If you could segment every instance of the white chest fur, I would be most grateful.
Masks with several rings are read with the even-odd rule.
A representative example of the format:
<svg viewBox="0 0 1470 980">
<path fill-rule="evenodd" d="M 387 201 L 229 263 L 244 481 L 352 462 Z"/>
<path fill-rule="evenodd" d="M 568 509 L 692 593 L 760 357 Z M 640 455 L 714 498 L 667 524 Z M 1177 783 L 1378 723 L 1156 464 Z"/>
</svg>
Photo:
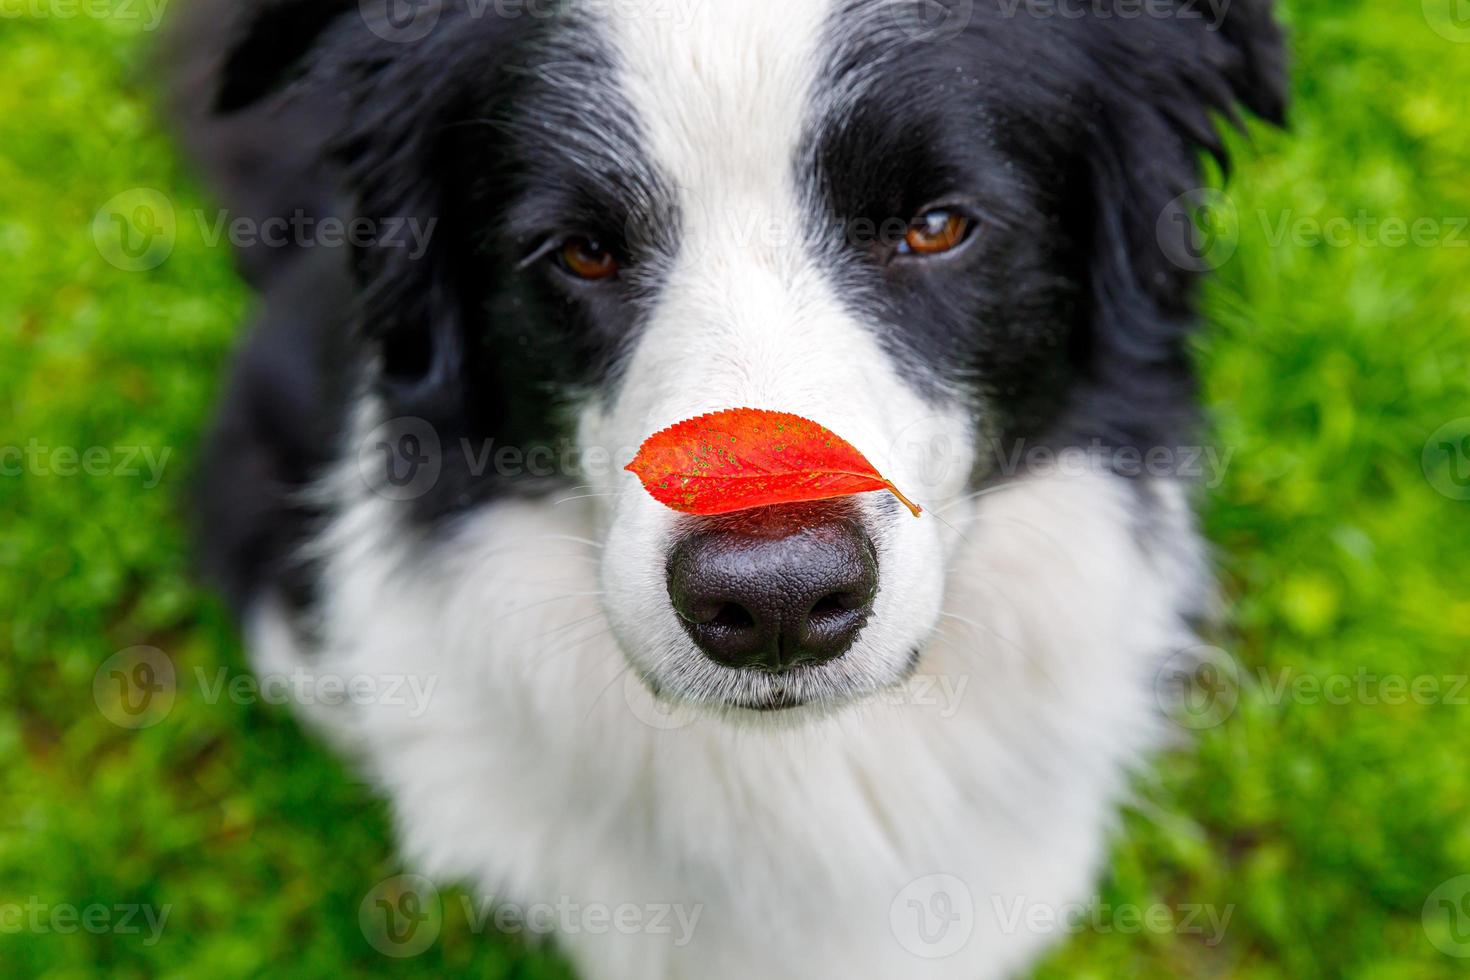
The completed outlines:
<svg viewBox="0 0 1470 980">
<path fill-rule="evenodd" d="M 335 744 L 359 758 L 391 800 L 407 868 L 513 903 L 558 903 L 580 910 L 670 907 L 657 928 L 647 912 L 633 929 L 592 928 L 576 913 L 557 938 L 589 980 L 1006 976 L 1021 967 L 1052 938 L 1021 911 L 1085 900 L 1102 858 L 1113 806 L 1125 790 L 1127 769 L 1162 736 L 1153 677 L 1164 656 L 1188 643 L 1178 616 L 1201 588 L 1201 562 L 1179 487 L 1161 487 L 1143 535 L 1134 494 L 1114 477 L 1028 478 L 945 513 L 962 542 L 952 562 L 943 623 L 906 688 L 826 716 L 783 714 L 724 719 L 660 711 L 628 668 L 599 610 L 598 563 L 581 503 L 505 503 L 488 508 L 437 545 L 414 544 L 397 532 L 384 500 L 358 499 L 320 544 L 327 563 L 321 648 L 303 652 L 268 606 L 255 615 L 251 639 L 259 669 L 413 678 L 426 697 L 302 709 Z"/>
</svg>

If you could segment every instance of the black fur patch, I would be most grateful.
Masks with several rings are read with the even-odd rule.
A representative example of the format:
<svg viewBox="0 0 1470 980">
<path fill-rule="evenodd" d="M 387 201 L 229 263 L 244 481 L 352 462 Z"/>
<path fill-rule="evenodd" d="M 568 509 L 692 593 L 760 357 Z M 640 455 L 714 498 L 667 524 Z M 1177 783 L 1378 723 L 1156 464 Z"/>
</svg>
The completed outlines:
<svg viewBox="0 0 1470 980">
<path fill-rule="evenodd" d="M 884 253 L 847 243 L 849 287 L 845 292 L 859 316 L 880 311 L 886 343 L 920 385 L 938 393 L 958 387 L 972 396 L 984 430 L 1003 448 L 1021 439 L 1032 445 L 1172 446 L 1193 435 L 1195 382 L 1186 346 L 1193 319 L 1194 272 L 1168 261 L 1155 227 L 1169 200 L 1200 185 L 1199 152 L 1224 156 L 1211 114 L 1235 120 L 1237 101 L 1271 121 L 1281 121 L 1284 82 L 1280 35 L 1263 0 L 1238 0 L 1214 20 L 1190 2 L 1154 6 L 1150 16 L 1057 16 L 1055 6 L 1009 0 L 976 5 L 964 30 L 930 35 L 872 17 L 870 5 L 856 3 L 830 28 L 836 54 L 826 73 L 835 89 L 863 92 L 826 117 L 815 106 L 812 178 L 833 221 L 907 219 L 935 203 L 966 202 L 982 223 L 972 244 L 953 258 L 883 264 Z M 851 31 L 865 8 L 872 30 Z"/>
</svg>

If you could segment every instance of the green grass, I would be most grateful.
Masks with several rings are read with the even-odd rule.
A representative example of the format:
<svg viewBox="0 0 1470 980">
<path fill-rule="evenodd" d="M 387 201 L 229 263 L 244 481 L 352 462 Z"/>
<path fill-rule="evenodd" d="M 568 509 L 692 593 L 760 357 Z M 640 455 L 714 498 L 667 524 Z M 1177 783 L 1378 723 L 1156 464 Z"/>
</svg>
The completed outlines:
<svg viewBox="0 0 1470 980">
<path fill-rule="evenodd" d="M 1232 915 L 1218 945 L 1178 931 L 1082 930 L 1041 967 L 1043 978 L 1145 976 L 1427 978 L 1463 975 L 1468 964 L 1435 948 L 1453 938 L 1447 920 L 1421 912 L 1438 884 L 1470 871 L 1470 708 L 1463 704 L 1318 703 L 1273 694 L 1281 679 L 1367 675 L 1444 678 L 1470 673 L 1470 503 L 1442 495 L 1420 467 L 1425 441 L 1443 424 L 1470 414 L 1470 247 L 1273 241 L 1281 218 L 1453 219 L 1470 213 L 1470 45 L 1443 39 L 1406 0 L 1294 0 L 1286 10 L 1295 52 L 1293 130 L 1236 140 L 1237 167 L 1227 192 L 1240 220 L 1239 247 L 1208 289 L 1200 358 L 1221 445 L 1235 452 L 1224 482 L 1203 505 L 1233 615 L 1228 642 L 1242 679 L 1235 711 L 1140 782 L 1138 803 L 1127 811 L 1099 897 L 1110 907 L 1203 904 Z M 568 977 L 552 953 L 476 934 L 451 896 L 439 941 L 420 957 L 398 961 L 375 952 L 358 928 L 358 905 L 377 881 L 397 872 L 383 807 L 336 760 L 269 706 L 210 703 L 185 682 L 166 720 L 136 732 L 107 722 L 93 697 L 94 674 L 113 652 L 144 643 L 166 650 L 181 673 L 245 672 L 238 641 L 218 604 L 192 585 L 180 498 L 220 372 L 249 301 L 222 249 L 207 246 L 190 212 L 205 205 L 152 118 L 137 24 L 53 18 L 0 22 L 0 446 L 171 450 L 160 486 L 141 476 L 0 475 L 0 937 L 0 975 L 30 977 L 366 976 Z M 178 217 L 178 242 L 164 263 L 145 273 L 116 269 L 93 242 L 92 217 L 115 193 L 142 186 L 166 192 Z M 48 907 L 131 904 L 171 909 L 162 935 L 8 928 L 4 909 L 37 901 Z"/>
</svg>

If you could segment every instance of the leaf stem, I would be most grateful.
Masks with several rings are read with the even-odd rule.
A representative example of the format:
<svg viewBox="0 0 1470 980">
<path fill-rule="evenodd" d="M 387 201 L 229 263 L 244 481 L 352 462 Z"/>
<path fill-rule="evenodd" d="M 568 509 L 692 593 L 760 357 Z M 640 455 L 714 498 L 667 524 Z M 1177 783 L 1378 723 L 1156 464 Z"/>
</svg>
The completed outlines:
<svg viewBox="0 0 1470 980">
<path fill-rule="evenodd" d="M 890 481 L 885 480 L 884 484 L 891 493 L 910 510 L 914 517 L 919 518 L 922 512 L 922 508 L 907 497 Z"/>
</svg>

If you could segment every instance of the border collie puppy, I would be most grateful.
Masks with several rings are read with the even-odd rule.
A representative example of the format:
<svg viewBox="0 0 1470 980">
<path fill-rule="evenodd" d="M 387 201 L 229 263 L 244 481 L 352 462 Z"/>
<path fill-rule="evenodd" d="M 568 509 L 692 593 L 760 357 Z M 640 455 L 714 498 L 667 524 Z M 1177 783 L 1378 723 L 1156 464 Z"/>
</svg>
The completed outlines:
<svg viewBox="0 0 1470 980">
<path fill-rule="evenodd" d="M 302 698 L 302 716 L 362 765 L 390 802 L 406 868 L 502 902 L 608 911 L 564 923 L 557 941 L 588 979 L 1002 977 L 1021 971 L 1067 927 L 1066 907 L 1090 896 L 1130 768 L 1169 735 L 1154 688 L 1162 663 L 1187 648 L 1212 595 L 1184 473 L 1152 465 L 1197 437 L 1189 346 L 1198 231 L 1187 222 L 1201 155 L 1224 155 L 1215 119 L 1283 115 L 1282 43 L 1267 0 L 1045 3 L 1028 0 L 549 0 L 545 2 L 200 1 L 174 37 L 180 128 L 232 214 L 263 229 L 239 259 L 261 302 L 206 451 L 201 529 L 209 565 L 240 613 L 258 671 L 345 682 L 347 696 Z M 926 510 L 917 520 L 885 493 L 701 519 L 663 508 L 623 469 L 645 438 L 675 422 L 732 406 L 795 412 L 838 432 Z M 681 911 L 688 931 L 618 915 L 656 905 Z"/>
</svg>

